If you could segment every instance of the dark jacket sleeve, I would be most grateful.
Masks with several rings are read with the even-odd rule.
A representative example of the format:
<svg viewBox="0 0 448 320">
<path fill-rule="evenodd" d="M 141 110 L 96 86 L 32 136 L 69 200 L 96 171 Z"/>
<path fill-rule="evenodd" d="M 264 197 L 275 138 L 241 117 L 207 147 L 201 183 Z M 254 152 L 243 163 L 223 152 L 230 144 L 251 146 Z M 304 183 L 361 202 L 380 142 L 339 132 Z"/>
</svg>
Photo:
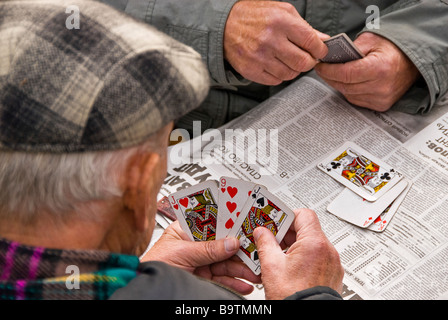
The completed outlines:
<svg viewBox="0 0 448 320">
<path fill-rule="evenodd" d="M 127 286 L 117 290 L 110 298 L 113 300 L 240 300 L 244 298 L 229 289 L 222 287 L 214 283 L 197 277 L 187 272 L 170 266 L 161 262 L 152 261 L 143 263 L 139 266 L 139 275 L 129 282 Z"/>
<path fill-rule="evenodd" d="M 125 287 L 118 290 L 109 298 L 113 300 L 241 300 L 245 298 L 229 289 L 212 282 L 199 278 L 184 271 L 170 266 L 161 262 L 152 261 L 143 263 L 139 267 L 139 275 L 135 278 Z M 298 292 L 286 299 L 289 300 L 332 300 L 341 299 L 338 293 L 331 289 L 326 287 L 317 287 Z"/>
<path fill-rule="evenodd" d="M 338 293 L 334 290 L 328 287 L 321 286 L 317 286 L 317 287 L 310 288 L 305 290 L 299 291 L 292 295 L 286 298 L 285 300 L 342 300 L 342 298 L 339 293 Z"/>
</svg>

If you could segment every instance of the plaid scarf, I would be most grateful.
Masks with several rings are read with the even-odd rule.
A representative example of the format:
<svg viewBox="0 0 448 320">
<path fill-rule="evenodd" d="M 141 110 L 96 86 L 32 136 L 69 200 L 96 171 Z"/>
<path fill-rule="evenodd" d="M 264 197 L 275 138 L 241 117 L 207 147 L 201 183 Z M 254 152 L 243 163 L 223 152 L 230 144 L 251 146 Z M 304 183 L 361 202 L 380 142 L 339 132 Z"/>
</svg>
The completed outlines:
<svg viewBox="0 0 448 320">
<path fill-rule="evenodd" d="M 29 299 L 108 299 L 115 290 L 125 286 L 136 276 L 139 263 L 138 257 L 111 253 L 103 251 L 87 250 L 62 250 L 39 247 L 24 246 L 16 242 L 0 239 L 0 299 L 18 300 Z"/>
</svg>

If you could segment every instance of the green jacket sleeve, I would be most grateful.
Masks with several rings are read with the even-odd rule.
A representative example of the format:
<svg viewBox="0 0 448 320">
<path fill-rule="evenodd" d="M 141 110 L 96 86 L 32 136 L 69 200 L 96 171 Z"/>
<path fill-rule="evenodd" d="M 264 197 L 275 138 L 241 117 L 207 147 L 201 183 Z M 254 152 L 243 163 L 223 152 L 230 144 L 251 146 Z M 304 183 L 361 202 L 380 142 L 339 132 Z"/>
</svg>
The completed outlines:
<svg viewBox="0 0 448 320">
<path fill-rule="evenodd" d="M 212 82 L 212 85 L 230 86 L 247 84 L 247 80 L 241 78 L 229 68 L 225 64 L 223 54 L 223 41 L 225 25 L 230 11 L 233 6 L 238 0 L 101 0 L 120 10 L 124 11 L 134 17 L 153 25 L 161 31 L 190 46 L 200 53 L 209 70 Z"/>
<path fill-rule="evenodd" d="M 365 29 L 361 32 L 372 32 L 390 40 L 405 53 L 418 69 L 422 75 L 423 81 L 417 81 L 399 102 L 394 105 L 393 109 L 409 113 L 428 113 L 441 96 L 448 91 L 448 0 L 402 0 L 387 8 L 380 16 L 380 29 Z"/>
<path fill-rule="evenodd" d="M 237 293 L 223 286 L 195 276 L 185 271 L 172 267 L 162 262 L 152 261 L 139 264 L 139 275 L 130 281 L 128 285 L 115 291 L 110 298 L 112 300 L 241 300 L 246 299 Z M 319 286 L 296 292 L 285 300 L 342 300 L 341 296 L 335 291 L 328 287 Z"/>
<path fill-rule="evenodd" d="M 353 39 L 360 32 L 373 32 L 390 40 L 404 52 L 416 66 L 422 75 L 422 80 L 415 83 L 402 99 L 394 105 L 393 109 L 409 113 L 428 113 L 441 95 L 448 91 L 448 0 L 352 0 L 324 1 L 314 0 L 282 0 L 294 5 L 298 11 L 314 28 L 331 35 L 346 31 Z M 244 79 L 226 63 L 223 54 L 223 42 L 225 25 L 230 11 L 237 0 L 100 0 L 139 19 L 151 24 L 176 39 L 192 47 L 200 53 L 209 70 L 213 88 L 231 89 L 238 86 L 243 88 L 251 82 Z M 376 30 L 363 29 L 369 14 L 365 12 L 367 5 L 378 5 L 381 11 L 380 20 L 380 29 Z"/>
<path fill-rule="evenodd" d="M 344 31 L 354 39 L 359 32 L 370 32 L 375 33 L 391 41 L 405 53 L 415 65 L 422 75 L 422 79 L 416 82 L 410 90 L 393 106 L 395 110 L 413 114 L 418 113 L 428 113 L 441 96 L 448 90 L 448 0 L 343 0 L 339 1 L 307 1 L 305 11 L 305 19 L 315 28 L 330 35 L 334 35 Z M 371 29 L 365 28 L 366 21 L 370 13 L 365 12 L 368 5 L 377 5 L 381 11 L 379 29 Z"/>
</svg>

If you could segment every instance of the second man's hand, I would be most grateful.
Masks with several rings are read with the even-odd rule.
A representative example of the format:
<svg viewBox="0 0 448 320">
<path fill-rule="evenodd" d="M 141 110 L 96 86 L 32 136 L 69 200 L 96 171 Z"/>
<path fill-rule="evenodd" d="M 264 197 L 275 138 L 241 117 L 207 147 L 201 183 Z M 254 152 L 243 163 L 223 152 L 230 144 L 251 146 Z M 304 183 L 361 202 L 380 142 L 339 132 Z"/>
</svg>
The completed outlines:
<svg viewBox="0 0 448 320">
<path fill-rule="evenodd" d="M 265 85 L 276 85 L 295 78 L 302 72 L 310 71 L 316 64 L 318 59 L 322 58 L 327 54 L 328 50 L 322 39 L 329 37 L 314 29 L 300 16 L 295 7 L 288 3 L 269 1 L 240 1 L 235 4 L 230 13 L 226 24 L 224 38 L 224 56 L 234 69 L 246 79 Z"/>
</svg>

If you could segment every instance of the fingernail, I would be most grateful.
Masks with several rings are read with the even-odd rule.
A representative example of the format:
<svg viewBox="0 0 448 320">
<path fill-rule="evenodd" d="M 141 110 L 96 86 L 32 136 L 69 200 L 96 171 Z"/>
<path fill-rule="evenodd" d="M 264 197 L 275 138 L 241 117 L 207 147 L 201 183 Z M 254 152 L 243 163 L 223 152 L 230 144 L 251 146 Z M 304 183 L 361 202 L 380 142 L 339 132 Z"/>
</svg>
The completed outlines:
<svg viewBox="0 0 448 320">
<path fill-rule="evenodd" d="M 230 238 L 226 238 L 224 241 L 224 246 L 226 251 L 229 252 L 234 252 L 239 246 L 239 242 L 237 238 L 232 237 Z"/>
</svg>

